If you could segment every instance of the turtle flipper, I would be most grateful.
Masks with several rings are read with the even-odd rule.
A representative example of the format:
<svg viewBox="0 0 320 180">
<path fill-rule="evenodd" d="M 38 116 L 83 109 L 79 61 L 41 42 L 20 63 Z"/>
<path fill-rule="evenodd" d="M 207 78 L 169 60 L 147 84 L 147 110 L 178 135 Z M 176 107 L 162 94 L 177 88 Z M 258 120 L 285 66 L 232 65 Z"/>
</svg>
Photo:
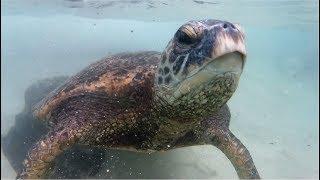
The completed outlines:
<svg viewBox="0 0 320 180">
<path fill-rule="evenodd" d="M 209 132 L 209 143 L 215 146 L 221 150 L 227 157 L 231 162 L 235 169 L 240 179 L 260 179 L 259 173 L 258 172 L 255 166 L 251 156 L 249 152 L 246 147 L 242 144 L 240 140 L 236 138 L 234 134 L 227 128 L 218 128 L 214 129 L 210 129 Z"/>
<path fill-rule="evenodd" d="M 61 125 L 55 128 L 47 134 L 44 138 L 40 139 L 28 153 L 27 157 L 24 162 L 24 168 L 22 172 L 16 177 L 19 179 L 30 179 L 41 178 L 45 177 L 46 171 L 52 166 L 55 159 L 59 155 L 64 151 L 72 146 L 78 141 L 79 137 L 83 135 L 89 128 L 83 124 L 80 126 L 76 120 L 68 120 L 67 123 L 61 123 Z"/>
</svg>

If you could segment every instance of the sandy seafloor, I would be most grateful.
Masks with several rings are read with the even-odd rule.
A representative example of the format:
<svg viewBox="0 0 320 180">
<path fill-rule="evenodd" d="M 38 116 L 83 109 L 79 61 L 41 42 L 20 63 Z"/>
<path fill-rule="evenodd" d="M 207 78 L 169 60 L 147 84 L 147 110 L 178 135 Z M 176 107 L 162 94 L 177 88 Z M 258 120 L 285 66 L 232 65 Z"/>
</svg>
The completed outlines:
<svg viewBox="0 0 320 180">
<path fill-rule="evenodd" d="M 85 1 L 39 0 L 3 0 L 1 4 L 1 111 L 1 134 L 4 135 L 13 124 L 14 116 L 23 109 L 24 90 L 32 83 L 39 79 L 60 75 L 70 75 L 80 70 L 90 63 L 111 53 L 141 50 L 155 50 L 162 51 L 178 27 L 187 20 L 209 18 L 224 19 L 242 24 L 246 32 L 248 57 L 237 91 L 228 103 L 232 114 L 230 129 L 248 148 L 262 178 L 319 178 L 319 137 L 319 118 L 318 101 L 319 95 L 318 72 L 319 58 L 318 43 L 318 1 L 264 1 L 260 0 L 250 1 L 211 1 L 212 3 L 188 1 L 116 1 L 99 1 L 89 0 Z M 210 146 L 200 146 L 173 150 L 169 152 L 143 155 L 127 152 L 128 163 L 123 170 L 126 178 L 237 178 L 236 174 L 230 162 L 218 149 Z M 15 174 L 1 151 L 1 178 L 14 178 Z M 105 171 L 110 171 L 106 164 Z"/>
</svg>

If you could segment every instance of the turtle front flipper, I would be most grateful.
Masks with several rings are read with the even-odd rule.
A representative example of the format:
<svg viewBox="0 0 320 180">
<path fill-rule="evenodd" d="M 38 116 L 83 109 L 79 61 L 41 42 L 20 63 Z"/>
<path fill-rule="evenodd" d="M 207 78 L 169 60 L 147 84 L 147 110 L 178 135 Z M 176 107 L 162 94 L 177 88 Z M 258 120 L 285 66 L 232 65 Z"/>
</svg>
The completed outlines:
<svg viewBox="0 0 320 180">
<path fill-rule="evenodd" d="M 24 168 L 22 172 L 17 176 L 17 179 L 29 179 L 44 178 L 47 170 L 52 166 L 54 161 L 56 157 L 76 143 L 78 141 L 79 137 L 84 135 L 90 127 L 79 123 L 79 122 L 70 118 L 74 118 L 70 117 L 69 119 L 66 119 L 65 123 L 60 123 L 60 125 L 56 127 L 45 136 L 44 138 L 40 139 L 28 153 L 27 157 L 24 162 Z"/>
<path fill-rule="evenodd" d="M 229 126 L 231 115 L 228 106 L 224 104 L 221 109 L 209 118 L 205 119 L 202 123 L 202 126 L 205 131 L 204 141 L 208 144 L 215 146 L 221 150 L 227 157 L 231 162 L 235 169 L 240 179 L 261 179 L 249 152 L 246 147 L 242 144 L 240 140 L 236 138 L 234 134 L 229 130 Z"/>
<path fill-rule="evenodd" d="M 255 166 L 251 156 L 249 152 L 246 147 L 242 144 L 240 140 L 235 137 L 235 136 L 228 128 L 224 127 L 214 127 L 216 128 L 211 128 L 208 133 L 209 133 L 208 143 L 213 145 L 220 149 L 227 157 L 231 162 L 235 169 L 240 179 L 260 179 L 259 173 L 258 172 Z"/>
</svg>

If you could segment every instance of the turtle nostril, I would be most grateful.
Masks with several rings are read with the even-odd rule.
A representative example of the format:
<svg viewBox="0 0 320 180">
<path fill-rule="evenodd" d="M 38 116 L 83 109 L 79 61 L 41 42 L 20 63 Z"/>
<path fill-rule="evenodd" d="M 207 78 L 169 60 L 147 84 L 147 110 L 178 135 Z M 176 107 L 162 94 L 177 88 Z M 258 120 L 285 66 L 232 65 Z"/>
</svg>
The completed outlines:
<svg viewBox="0 0 320 180">
<path fill-rule="evenodd" d="M 224 23 L 223 27 L 225 30 L 228 26 L 226 23 Z"/>
<path fill-rule="evenodd" d="M 235 28 L 235 27 L 232 23 L 231 26 L 234 30 Z"/>
</svg>

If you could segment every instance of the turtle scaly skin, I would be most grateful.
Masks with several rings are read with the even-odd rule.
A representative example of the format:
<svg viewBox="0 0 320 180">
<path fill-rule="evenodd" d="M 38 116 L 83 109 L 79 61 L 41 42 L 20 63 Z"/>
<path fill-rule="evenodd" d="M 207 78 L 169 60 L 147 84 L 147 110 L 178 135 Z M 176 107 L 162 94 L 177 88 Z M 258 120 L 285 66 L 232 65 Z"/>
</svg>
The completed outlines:
<svg viewBox="0 0 320 180">
<path fill-rule="evenodd" d="M 74 145 L 78 144 L 96 147 L 123 149 L 142 152 L 164 151 L 176 148 L 194 145 L 211 144 L 219 148 L 231 161 L 240 178 L 260 178 L 248 151 L 245 147 L 228 129 L 230 114 L 226 104 L 236 89 L 245 61 L 246 53 L 244 43 L 244 34 L 239 26 L 225 21 L 213 20 L 204 20 L 202 21 L 190 21 L 179 28 L 163 53 L 147 51 L 117 54 L 103 59 L 90 65 L 53 91 L 34 107 L 34 115 L 40 119 L 46 119 L 52 128 L 48 133 L 31 148 L 24 163 L 25 167 L 17 178 L 43 178 L 57 156 Z"/>
</svg>

